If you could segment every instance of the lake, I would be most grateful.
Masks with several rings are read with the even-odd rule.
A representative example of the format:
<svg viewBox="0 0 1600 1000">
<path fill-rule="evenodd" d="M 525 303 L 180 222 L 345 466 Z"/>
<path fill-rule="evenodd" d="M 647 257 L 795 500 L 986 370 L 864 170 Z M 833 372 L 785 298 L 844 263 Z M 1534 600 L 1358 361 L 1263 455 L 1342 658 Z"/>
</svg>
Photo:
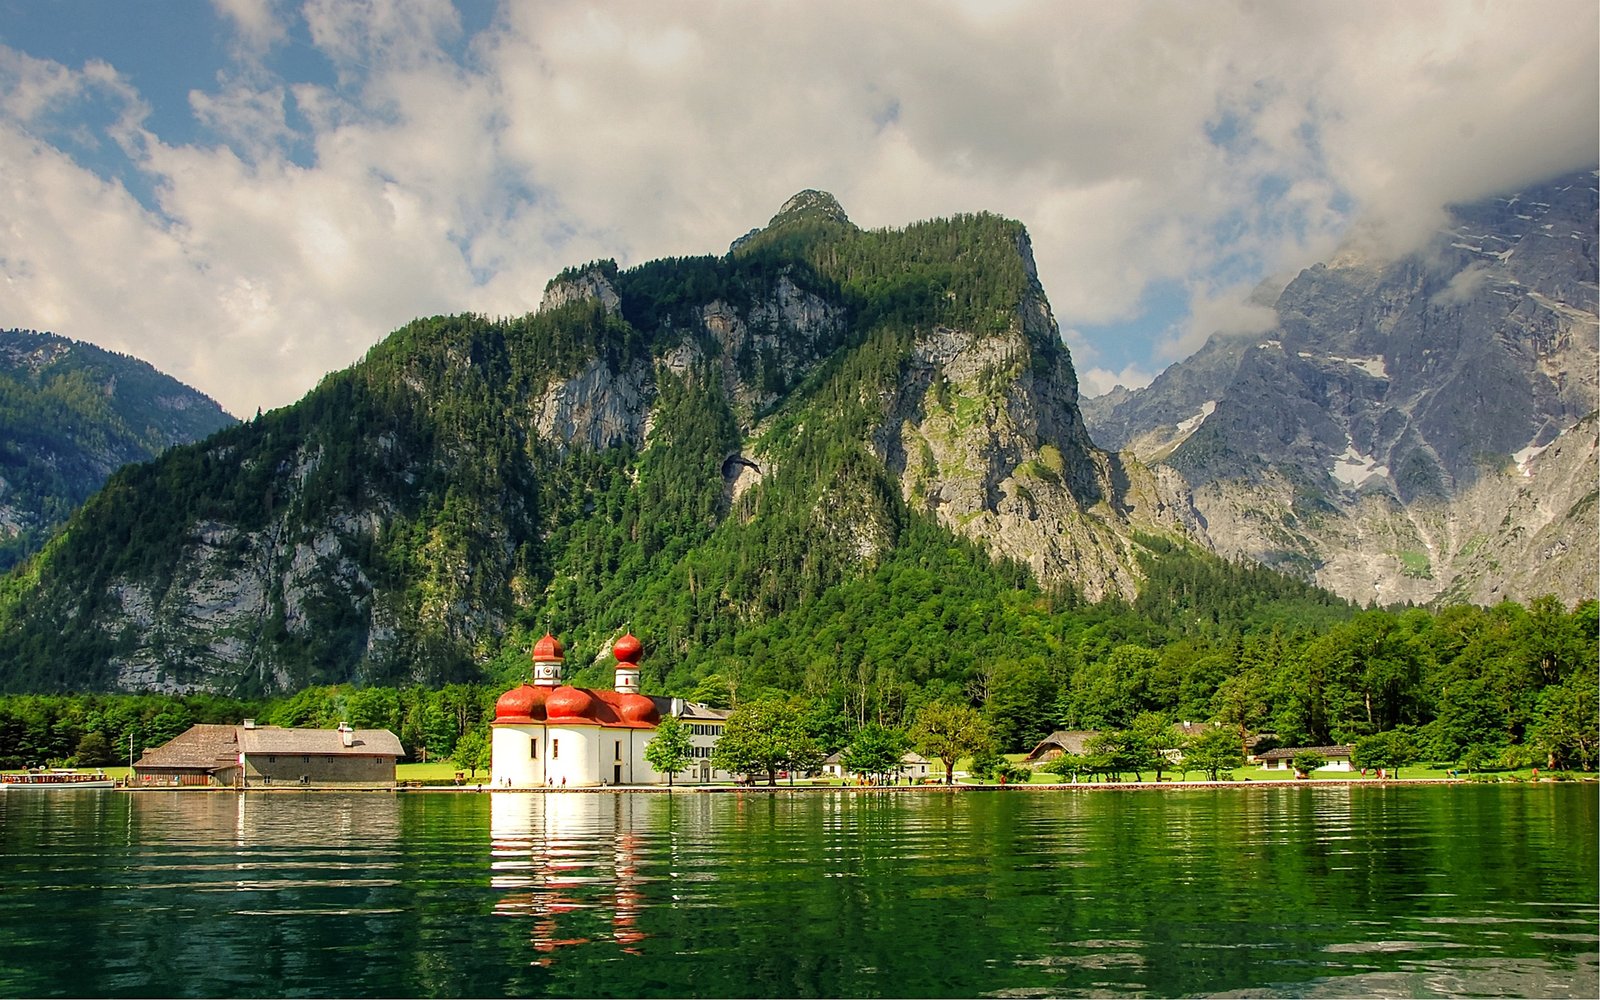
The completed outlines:
<svg viewBox="0 0 1600 1000">
<path fill-rule="evenodd" d="M 1261 995 L 1598 996 L 1597 789 L 1591 784 L 1354 787 L 1321 782 L 1308 787 L 1158 791 L 745 791 L 737 793 L 250 793 L 0 792 L 0 994 L 11 996 L 882 996 Z"/>
</svg>

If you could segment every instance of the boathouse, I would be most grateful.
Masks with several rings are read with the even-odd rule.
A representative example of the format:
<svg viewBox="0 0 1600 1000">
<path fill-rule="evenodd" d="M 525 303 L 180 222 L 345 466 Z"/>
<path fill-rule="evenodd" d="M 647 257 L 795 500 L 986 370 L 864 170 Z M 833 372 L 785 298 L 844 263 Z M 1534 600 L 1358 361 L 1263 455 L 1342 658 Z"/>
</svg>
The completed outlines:
<svg viewBox="0 0 1600 1000">
<path fill-rule="evenodd" d="M 147 786 L 232 786 L 237 783 L 239 772 L 238 726 L 233 725 L 197 724 L 161 746 L 147 750 L 133 766 L 134 783 Z"/>
<path fill-rule="evenodd" d="M 336 729 L 310 729 L 261 726 L 247 719 L 241 726 L 197 724 L 161 747 L 149 750 L 133 765 L 134 783 L 141 786 L 301 787 L 394 787 L 396 761 L 404 754 L 399 740 L 389 729 L 357 730 L 343 725 Z"/>
</svg>

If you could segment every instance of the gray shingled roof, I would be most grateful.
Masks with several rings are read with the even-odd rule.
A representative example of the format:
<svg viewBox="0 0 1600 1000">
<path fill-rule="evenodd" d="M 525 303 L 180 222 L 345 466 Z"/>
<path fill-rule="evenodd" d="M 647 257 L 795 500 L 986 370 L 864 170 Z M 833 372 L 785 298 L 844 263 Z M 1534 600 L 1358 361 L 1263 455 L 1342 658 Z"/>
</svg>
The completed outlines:
<svg viewBox="0 0 1600 1000">
<path fill-rule="evenodd" d="M 345 748 L 339 730 L 274 728 L 270 727 L 247 728 L 239 727 L 238 733 L 241 749 L 247 754 L 355 755 L 368 756 L 402 756 L 404 752 L 397 737 L 388 730 L 357 729 L 353 731 L 352 746 Z"/>
<path fill-rule="evenodd" d="M 1039 742 L 1029 753 L 1024 760 L 1033 761 L 1053 748 L 1069 753 L 1080 754 L 1085 752 L 1086 743 L 1100 734 L 1096 729 L 1086 731 L 1057 731 Z"/>
<path fill-rule="evenodd" d="M 1257 760 L 1282 759 L 1288 759 L 1302 752 L 1314 752 L 1326 757 L 1350 757 L 1353 753 L 1354 745 L 1336 745 L 1332 746 L 1306 747 L 1285 747 L 1263 752 L 1257 755 Z"/>
<path fill-rule="evenodd" d="M 237 727 L 230 725 L 196 724 L 161 747 L 147 749 L 134 766 L 139 769 L 209 769 L 237 763 L 238 748 L 235 733 Z"/>
</svg>

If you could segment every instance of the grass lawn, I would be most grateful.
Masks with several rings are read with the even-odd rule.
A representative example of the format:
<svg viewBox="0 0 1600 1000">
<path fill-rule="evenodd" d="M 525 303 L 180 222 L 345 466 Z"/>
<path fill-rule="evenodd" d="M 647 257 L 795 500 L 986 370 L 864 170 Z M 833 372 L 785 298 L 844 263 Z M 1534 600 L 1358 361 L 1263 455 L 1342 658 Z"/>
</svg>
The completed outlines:
<svg viewBox="0 0 1600 1000">
<path fill-rule="evenodd" d="M 472 776 L 468 770 L 459 767 L 450 760 L 423 763 L 400 763 L 396 765 L 396 780 L 401 781 L 452 782 L 456 773 L 460 772 L 467 783 L 487 782 L 489 773 L 486 769 L 479 768 L 476 778 Z"/>
</svg>

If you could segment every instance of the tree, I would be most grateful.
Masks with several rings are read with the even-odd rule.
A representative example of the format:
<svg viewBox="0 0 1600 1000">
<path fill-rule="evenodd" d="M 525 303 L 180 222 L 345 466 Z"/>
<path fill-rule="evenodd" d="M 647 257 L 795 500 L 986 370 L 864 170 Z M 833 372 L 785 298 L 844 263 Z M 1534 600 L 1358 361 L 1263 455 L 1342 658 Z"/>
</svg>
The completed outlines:
<svg viewBox="0 0 1600 1000">
<path fill-rule="evenodd" d="M 1244 757 L 1237 741 L 1236 734 L 1228 728 L 1218 727 L 1208 730 L 1193 739 L 1184 750 L 1183 763 L 1184 768 L 1203 771 L 1211 781 L 1218 780 L 1221 773 L 1243 765 Z"/>
<path fill-rule="evenodd" d="M 712 765 L 718 769 L 745 774 L 766 773 L 769 785 L 775 785 L 777 771 L 784 768 L 795 770 L 813 768 L 822 758 L 821 749 L 805 730 L 800 710 L 788 702 L 773 698 L 744 703 L 730 715 L 712 753 Z"/>
<path fill-rule="evenodd" d="M 101 766 L 112 762 L 112 752 L 110 744 L 104 733 L 97 731 L 89 731 L 79 740 L 74 755 L 79 766 Z"/>
<path fill-rule="evenodd" d="M 1501 758 L 1504 749 L 1501 745 L 1476 744 L 1466 748 L 1462 753 L 1459 760 L 1460 765 L 1469 772 L 1481 772 L 1490 770 L 1496 766 Z"/>
<path fill-rule="evenodd" d="M 462 734 L 456 741 L 452 757 L 458 767 L 467 768 L 474 778 L 478 769 L 490 767 L 492 747 L 481 729 L 473 728 Z"/>
<path fill-rule="evenodd" d="M 1078 775 L 1089 772 L 1082 755 L 1070 752 L 1064 752 L 1057 757 L 1040 766 L 1039 770 L 1076 781 Z"/>
<path fill-rule="evenodd" d="M 859 729 L 841 756 L 841 763 L 844 769 L 854 773 L 868 775 L 879 781 L 889 780 L 891 775 L 897 775 L 901 767 L 901 761 L 909 742 L 905 732 L 873 723 L 869 723 Z"/>
<path fill-rule="evenodd" d="M 1102 774 L 1111 781 L 1120 782 L 1124 773 L 1133 770 L 1137 781 L 1140 777 L 1134 758 L 1134 751 L 1130 748 L 1127 731 L 1119 729 L 1108 729 L 1087 740 L 1085 744 L 1085 763 L 1092 772 Z"/>
<path fill-rule="evenodd" d="M 1547 687 L 1540 696 L 1538 714 L 1531 730 L 1532 741 L 1546 757 L 1547 766 L 1554 768 L 1576 765 L 1579 769 L 1590 770 L 1594 768 L 1600 743 L 1600 712 L 1597 708 L 1597 675 L 1591 668 L 1570 673 L 1560 684 Z"/>
<path fill-rule="evenodd" d="M 673 783 L 674 775 L 688 766 L 692 758 L 692 743 L 688 730 L 676 717 L 669 715 L 662 718 L 654 736 L 644 749 L 644 758 L 657 772 L 667 774 L 670 788 Z"/>
<path fill-rule="evenodd" d="M 1213 698 L 1212 706 L 1218 722 L 1223 726 L 1233 728 L 1236 733 L 1236 744 L 1240 752 L 1241 761 L 1247 751 L 1249 732 L 1266 713 L 1267 707 L 1264 696 L 1264 686 L 1260 675 L 1252 670 L 1232 677 L 1220 684 Z"/>
<path fill-rule="evenodd" d="M 1417 760 L 1418 749 L 1411 733 L 1405 730 L 1392 730 L 1360 738 L 1355 742 L 1352 763 L 1360 768 L 1384 768 L 1391 772 L 1390 776 L 1397 777 L 1400 766 Z"/>
<path fill-rule="evenodd" d="M 969 706 L 934 702 L 926 705 L 917 713 L 911 731 L 911 739 L 917 751 L 927 757 L 943 761 L 946 769 L 946 785 L 952 785 L 954 765 L 961 757 L 976 754 L 989 747 L 992 742 L 982 716 Z"/>
<path fill-rule="evenodd" d="M 1291 762 L 1296 771 L 1308 775 L 1327 764 L 1327 758 L 1317 751 L 1307 749 L 1297 753 L 1292 757 Z"/>
<path fill-rule="evenodd" d="M 1136 773 L 1145 770 L 1154 770 L 1156 783 L 1160 783 L 1164 772 L 1173 765 L 1165 751 L 1175 748 L 1180 741 L 1170 717 L 1159 713 L 1145 712 L 1136 717 L 1125 736 L 1126 749 L 1131 767 Z"/>
</svg>

